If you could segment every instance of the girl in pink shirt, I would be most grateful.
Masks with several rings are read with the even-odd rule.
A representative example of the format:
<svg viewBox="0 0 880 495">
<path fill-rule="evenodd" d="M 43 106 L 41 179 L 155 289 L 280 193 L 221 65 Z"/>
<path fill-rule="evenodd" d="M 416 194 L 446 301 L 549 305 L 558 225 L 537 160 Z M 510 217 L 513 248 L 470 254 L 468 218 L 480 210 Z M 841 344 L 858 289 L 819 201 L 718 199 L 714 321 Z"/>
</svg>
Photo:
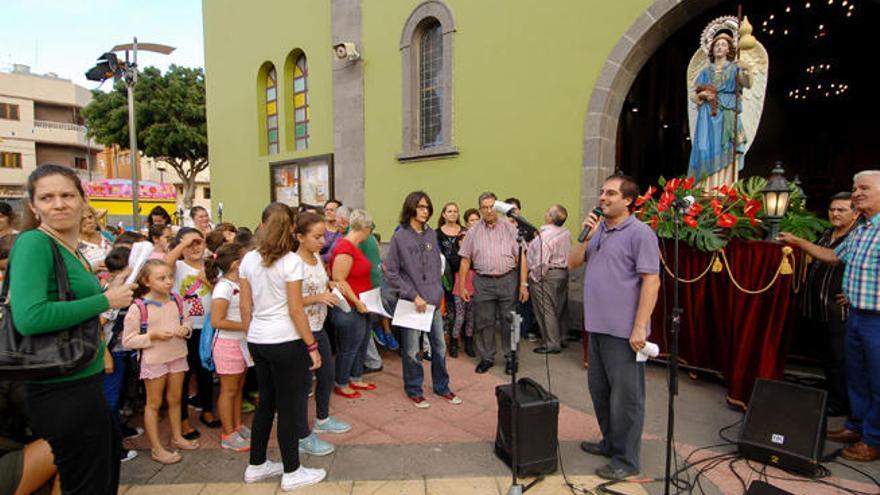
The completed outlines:
<svg viewBox="0 0 880 495">
<path fill-rule="evenodd" d="M 181 461 L 179 453 L 166 450 L 159 439 L 158 418 L 164 395 L 168 402 L 168 415 L 172 430 L 171 445 L 179 449 L 192 450 L 198 448 L 198 442 L 187 440 L 182 436 L 180 409 L 181 393 L 184 374 L 188 369 L 186 340 L 193 331 L 188 317 L 183 317 L 182 302 L 177 295 L 171 296 L 174 278 L 170 267 L 160 260 L 149 260 L 144 266 L 137 281 L 138 285 L 135 295 L 139 297 L 129 309 L 124 321 L 123 345 L 128 348 L 141 350 L 140 361 L 140 377 L 145 383 L 147 401 L 144 412 L 144 426 L 151 445 L 153 460 L 163 464 L 171 464 Z"/>
</svg>

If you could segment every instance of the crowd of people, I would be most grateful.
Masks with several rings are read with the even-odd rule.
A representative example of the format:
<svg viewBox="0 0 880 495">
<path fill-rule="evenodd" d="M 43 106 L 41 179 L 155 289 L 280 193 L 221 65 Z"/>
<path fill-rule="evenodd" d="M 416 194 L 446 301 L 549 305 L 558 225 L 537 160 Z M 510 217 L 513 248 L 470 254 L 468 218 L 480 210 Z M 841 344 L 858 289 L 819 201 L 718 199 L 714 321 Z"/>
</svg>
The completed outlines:
<svg viewBox="0 0 880 495">
<path fill-rule="evenodd" d="M 452 389 L 445 359 L 459 357 L 459 350 L 480 360 L 476 372 L 485 373 L 494 359 L 497 322 L 507 325 L 515 291 L 521 304 L 529 299 L 529 282 L 567 272 L 566 210 L 558 204 L 548 211 L 545 239 L 544 258 L 532 262 L 545 267 L 529 272 L 518 244 L 516 226 L 499 218 L 492 208 L 494 193 L 482 195 L 480 209 L 467 209 L 462 217 L 455 202 L 444 204 L 435 231 L 429 223 L 435 212 L 431 198 L 422 191 L 410 193 L 403 202 L 399 222 L 383 257 L 371 214 L 330 199 L 322 206 L 268 204 L 255 230 L 226 223 L 212 225 L 207 210 L 195 206 L 190 213 L 191 226 L 175 226 L 170 215 L 159 206 L 148 213 L 143 231 L 118 230 L 102 225 L 106 213 L 90 206 L 76 176 L 68 168 L 49 165 L 37 169 L 28 180 L 29 206 L 20 219 L 8 204 L 0 202 L 0 273 L 7 274 L 10 305 L 17 331 L 26 336 L 54 331 L 96 317 L 103 329 L 99 354 L 87 367 L 64 377 L 28 382 L 4 382 L 0 394 L 0 472 L 24 493 L 39 487 L 66 493 L 115 493 L 121 463 L 135 458 L 138 452 L 123 447 L 123 440 L 146 434 L 153 462 L 172 465 L 199 446 L 200 432 L 188 413 L 198 411 L 200 427 L 219 428 L 222 448 L 250 455 L 244 481 L 253 482 L 280 475 L 283 490 L 319 482 L 327 473 L 300 465 L 300 454 L 327 455 L 336 450 L 326 435 L 350 431 L 352 425 L 331 415 L 330 400 L 356 399 L 377 389 L 367 376 L 383 369 L 377 345 L 402 353 L 403 391 L 416 409 L 431 407 L 430 395 L 425 393 L 423 360 L 430 362 L 432 396 L 454 406 L 463 401 Z M 378 288 L 385 311 L 392 315 L 399 300 L 411 301 L 418 312 L 432 311 L 428 332 L 393 326 L 388 318 L 370 311 L 360 295 Z M 559 352 L 558 321 L 564 297 L 535 296 L 543 302 L 534 328 L 551 327 L 540 352 Z M 59 302 L 50 243 L 58 245 L 76 300 Z M 149 241 L 151 253 L 129 285 L 133 246 Z M 266 459 L 270 431 L 276 421 L 281 463 Z M 308 400 L 315 397 L 316 419 L 308 424 Z M 171 437 L 160 435 L 160 421 L 167 419 Z M 241 417 L 253 411 L 250 427 Z M 131 421 L 142 409 L 144 421 Z M 498 233 L 504 248 L 493 245 Z M 210 345 L 206 356 L 203 331 Z M 523 268 L 512 276 L 520 260 Z"/>
<path fill-rule="evenodd" d="M 382 257 L 372 215 L 330 199 L 322 206 L 267 204 L 255 230 L 226 223 L 212 225 L 207 211 L 197 207 L 191 210 L 192 226 L 178 227 L 161 207 L 150 212 L 143 232 L 114 232 L 101 226 L 102 212 L 91 208 L 73 170 L 48 164 L 32 172 L 27 185 L 29 202 L 22 219 L 0 201 L 0 271 L 16 331 L 25 336 L 52 333 L 94 318 L 104 329 L 96 359 L 71 374 L 26 382 L 0 381 L 0 493 L 62 492 L 67 493 L 116 493 L 120 464 L 137 456 L 122 441 L 146 433 L 154 462 L 172 465 L 201 445 L 189 409 L 198 410 L 201 426 L 221 429 L 221 447 L 250 455 L 243 479 L 250 483 L 280 475 L 283 491 L 321 482 L 327 472 L 302 466 L 299 454 L 328 455 L 336 449 L 327 436 L 352 430 L 352 425 L 331 415 L 330 400 L 355 399 L 378 389 L 366 376 L 384 368 L 376 344 L 401 351 L 404 392 L 415 409 L 431 407 L 430 397 L 457 406 L 463 400 L 453 392 L 445 359 L 464 353 L 476 359 L 475 373 L 485 373 L 495 365 L 499 332 L 508 375 L 516 370 L 510 351 L 514 311 L 541 333 L 535 353 L 556 354 L 565 343 L 560 322 L 567 297 L 568 271 L 584 264 L 584 327 L 589 336 L 589 389 L 601 432 L 599 442 L 582 442 L 583 451 L 610 459 L 596 474 L 617 481 L 639 473 L 645 397 L 644 363 L 633 357 L 645 348 L 659 289 L 659 249 L 655 232 L 632 215 L 639 190 L 633 178 L 617 175 L 607 178 L 600 191 L 601 218 L 592 212 L 581 224 L 586 238 L 573 243 L 565 224 L 569 213 L 561 204 L 549 207 L 539 229 L 527 229 L 498 216 L 496 194 L 480 194 L 477 208 L 461 211 L 454 201 L 443 204 L 435 230 L 428 224 L 435 213 L 432 199 L 423 191 L 412 192 L 403 200 L 399 221 Z M 845 264 L 845 271 L 814 268 L 803 307 L 835 327 L 829 372 L 840 406 L 850 410 L 848 423 L 828 438 L 857 443 L 843 451 L 852 460 L 880 459 L 877 389 L 877 228 L 880 209 L 880 171 L 857 174 L 853 196 L 836 195 L 832 202 L 832 230 L 815 245 L 784 232 L 779 238 L 800 247 L 830 267 Z M 400 301 L 409 301 L 418 313 L 430 312 L 428 329 L 399 328 L 369 308 L 362 295 L 378 289 L 384 312 L 392 315 Z M 131 253 L 142 242 L 149 241 L 150 257 L 132 276 Z M 281 462 L 268 460 L 267 448 L 272 426 L 276 423 Z M 58 270 L 65 270 L 74 300 L 59 300 Z M 431 395 L 425 393 L 423 364 L 430 360 Z M 143 408 L 143 429 L 129 425 L 129 417 Z M 162 418 L 171 426 L 167 446 L 158 431 Z M 317 412 L 310 426 L 307 403 L 313 395 Z M 521 206 L 516 198 L 506 199 L 516 213 Z M 242 418 L 253 411 L 250 427 Z"/>
</svg>

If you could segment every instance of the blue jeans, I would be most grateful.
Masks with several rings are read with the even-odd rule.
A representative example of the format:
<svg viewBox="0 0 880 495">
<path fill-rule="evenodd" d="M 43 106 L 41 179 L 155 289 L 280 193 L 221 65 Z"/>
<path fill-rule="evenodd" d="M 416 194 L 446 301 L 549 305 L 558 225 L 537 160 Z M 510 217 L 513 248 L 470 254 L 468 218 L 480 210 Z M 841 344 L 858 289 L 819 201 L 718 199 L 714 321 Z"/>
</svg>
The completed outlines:
<svg viewBox="0 0 880 495">
<path fill-rule="evenodd" d="M 880 315 L 870 314 L 854 309 L 849 313 L 845 346 L 847 387 L 850 401 L 851 413 L 846 423 L 846 428 L 852 431 L 861 433 L 863 442 L 874 448 L 880 448 Z"/>
<path fill-rule="evenodd" d="M 421 351 L 421 337 L 424 332 L 405 328 L 400 328 L 403 359 L 403 376 L 406 394 L 410 397 L 423 396 L 422 386 L 424 378 L 424 372 L 422 364 L 416 355 Z M 449 377 L 446 365 L 446 349 L 444 337 L 442 317 L 438 308 L 434 313 L 429 338 L 431 349 L 431 373 L 434 393 L 441 395 L 449 393 Z"/>
<path fill-rule="evenodd" d="M 119 415 L 118 411 L 119 401 L 122 390 L 126 368 L 126 359 L 131 351 L 112 352 L 114 369 L 112 374 L 103 374 L 102 377 L 104 396 L 114 418 L 119 420 Z"/>
<path fill-rule="evenodd" d="M 360 381 L 363 375 L 366 352 L 371 336 L 369 325 L 369 314 L 362 314 L 353 309 L 348 313 L 333 307 L 328 314 L 336 330 L 337 346 L 337 354 L 335 364 L 335 382 L 338 387 L 346 387 L 350 381 Z"/>
</svg>

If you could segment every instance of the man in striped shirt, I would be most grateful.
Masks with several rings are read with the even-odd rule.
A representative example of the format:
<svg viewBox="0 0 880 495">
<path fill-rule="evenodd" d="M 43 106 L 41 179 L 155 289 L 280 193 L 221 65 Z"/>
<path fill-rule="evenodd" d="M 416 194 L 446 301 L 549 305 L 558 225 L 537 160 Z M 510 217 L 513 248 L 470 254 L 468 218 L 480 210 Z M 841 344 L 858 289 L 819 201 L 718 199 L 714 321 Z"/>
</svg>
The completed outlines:
<svg viewBox="0 0 880 495">
<path fill-rule="evenodd" d="M 475 340 L 480 362 L 476 368 L 476 373 L 485 373 L 493 366 L 496 352 L 495 325 L 499 315 L 502 322 L 501 337 L 507 360 L 505 372 L 511 374 L 515 365 L 510 358 L 510 334 L 511 312 L 514 308 L 514 298 L 518 295 L 520 302 L 528 301 L 527 264 L 523 254 L 519 274 L 515 273 L 519 248 L 517 241 L 517 228 L 509 222 L 499 221 L 493 206 L 497 198 L 494 193 L 486 192 L 479 196 L 481 221 L 468 231 L 462 242 L 459 252 L 461 258 L 459 281 L 461 297 L 465 302 L 474 301 L 475 328 Z M 468 273 L 472 266 L 475 271 L 474 286 L 475 294 L 469 293 L 466 282 Z"/>
<path fill-rule="evenodd" d="M 853 205 L 862 217 L 845 241 L 834 249 L 822 247 L 787 233 L 780 234 L 779 240 L 795 245 L 820 261 L 831 264 L 845 263 L 843 291 L 852 308 L 848 319 L 845 349 L 847 386 L 850 400 L 851 413 L 844 427 L 828 433 L 829 440 L 855 444 L 843 449 L 841 456 L 852 461 L 872 461 L 880 458 L 880 388 L 880 170 L 867 170 L 855 174 L 852 197 Z"/>
</svg>

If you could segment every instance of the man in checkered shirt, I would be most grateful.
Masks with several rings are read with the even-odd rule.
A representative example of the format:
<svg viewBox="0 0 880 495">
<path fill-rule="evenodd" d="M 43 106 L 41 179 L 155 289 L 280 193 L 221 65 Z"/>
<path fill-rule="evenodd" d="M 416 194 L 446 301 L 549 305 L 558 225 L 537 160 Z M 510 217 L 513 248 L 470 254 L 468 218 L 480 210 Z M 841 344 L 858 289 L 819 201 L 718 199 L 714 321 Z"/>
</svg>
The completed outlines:
<svg viewBox="0 0 880 495">
<path fill-rule="evenodd" d="M 831 264 L 845 263 L 843 291 L 852 309 L 848 319 L 845 351 L 847 388 L 851 404 L 851 414 L 843 428 L 828 433 L 828 440 L 854 444 L 842 450 L 842 457 L 852 461 L 872 461 L 880 458 L 880 399 L 880 338 L 880 170 L 867 170 L 855 174 L 852 197 L 853 206 L 861 216 L 848 238 L 835 249 L 824 248 L 788 233 L 781 233 L 778 240 L 792 244 L 819 260 Z"/>
</svg>

